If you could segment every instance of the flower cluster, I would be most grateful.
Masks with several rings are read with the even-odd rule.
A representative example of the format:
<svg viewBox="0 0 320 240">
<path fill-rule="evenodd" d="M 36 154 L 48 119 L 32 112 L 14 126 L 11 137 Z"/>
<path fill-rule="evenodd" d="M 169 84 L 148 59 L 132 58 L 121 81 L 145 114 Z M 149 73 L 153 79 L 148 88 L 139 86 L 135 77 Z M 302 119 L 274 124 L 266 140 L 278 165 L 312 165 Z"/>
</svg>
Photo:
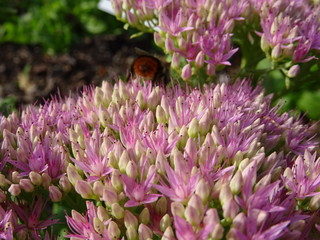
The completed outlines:
<svg viewBox="0 0 320 240">
<path fill-rule="evenodd" d="M 287 72 L 286 71 L 288 77 L 295 77 L 299 71 L 299 65 L 296 63 L 306 62 L 316 58 L 307 54 L 312 50 L 320 50 L 320 21 L 319 17 L 320 13 L 320 5 L 316 6 L 312 4 L 308 4 L 308 1 L 296 1 L 282 0 L 280 1 L 254 1 L 256 9 L 259 13 L 260 17 L 262 32 L 258 33 L 261 37 L 261 48 L 269 58 L 270 57 L 274 64 L 283 64 L 287 63 L 285 67 L 289 68 Z"/>
<path fill-rule="evenodd" d="M 129 83 L 118 82 L 112 87 L 107 81 L 100 87 L 85 90 L 82 97 L 51 101 L 40 107 L 30 106 L 22 112 L 19 118 L 16 113 L 0 119 L 0 141 L 1 145 L 0 178 L 0 239 L 52 239 L 51 227 L 59 220 L 51 214 L 52 203 L 73 211 L 65 213 L 65 219 L 59 219 L 60 223 L 67 222 L 69 230 L 65 237 L 76 239 L 185 239 L 300 239 L 302 235 L 311 237 L 318 232 L 320 222 L 316 214 L 320 204 L 320 159 L 311 154 L 318 144 L 312 139 L 313 130 L 288 114 L 277 114 L 278 107 L 270 107 L 271 96 L 264 96 L 260 87 L 252 88 L 247 80 L 228 86 L 223 84 L 206 86 L 201 90 L 176 87 L 168 89 L 134 80 Z"/>
<path fill-rule="evenodd" d="M 290 78 L 295 77 L 299 71 L 299 63 L 308 61 L 315 58 L 308 53 L 313 50 L 320 50 L 320 22 L 319 18 L 320 6 L 307 0 L 239 0 L 203 0 L 199 1 L 189 0 L 185 1 L 159 0 L 141 0 L 137 1 L 123 0 L 112 0 L 113 7 L 117 18 L 128 23 L 144 32 L 149 31 L 154 32 L 155 43 L 172 56 L 171 66 L 180 72 L 182 79 L 187 80 L 201 69 L 205 69 L 207 76 L 213 76 L 216 72 L 231 64 L 230 59 L 239 49 L 233 45 L 236 41 L 232 38 L 241 29 L 245 29 L 241 37 L 245 38 L 256 33 L 261 37 L 261 48 L 274 64 L 287 64 L 281 67 Z M 241 40 L 236 43 L 242 46 Z"/>
</svg>

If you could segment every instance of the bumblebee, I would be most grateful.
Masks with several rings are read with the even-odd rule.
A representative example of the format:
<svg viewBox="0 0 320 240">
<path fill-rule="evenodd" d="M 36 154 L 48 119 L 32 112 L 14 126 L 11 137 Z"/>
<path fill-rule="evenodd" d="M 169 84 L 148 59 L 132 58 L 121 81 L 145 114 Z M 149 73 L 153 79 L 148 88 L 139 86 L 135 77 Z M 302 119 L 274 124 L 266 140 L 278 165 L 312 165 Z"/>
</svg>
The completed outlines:
<svg viewBox="0 0 320 240">
<path fill-rule="evenodd" d="M 128 74 L 127 80 L 129 80 L 131 76 L 132 77 L 137 77 L 145 81 L 149 80 L 153 83 L 158 84 L 162 84 L 166 85 L 169 81 L 169 64 L 160 60 L 157 58 L 153 56 L 143 53 L 134 60 L 131 66 L 129 76 Z"/>
</svg>

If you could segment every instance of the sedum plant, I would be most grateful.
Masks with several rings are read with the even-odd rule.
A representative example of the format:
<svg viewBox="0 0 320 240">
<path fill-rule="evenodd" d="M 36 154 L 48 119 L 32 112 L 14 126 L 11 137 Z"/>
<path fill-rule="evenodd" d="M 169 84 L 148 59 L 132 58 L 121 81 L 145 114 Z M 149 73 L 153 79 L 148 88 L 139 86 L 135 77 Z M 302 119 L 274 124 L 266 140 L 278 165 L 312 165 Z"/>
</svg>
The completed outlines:
<svg viewBox="0 0 320 240">
<path fill-rule="evenodd" d="M 214 79 L 217 73 L 224 69 L 230 71 L 230 66 L 237 69 L 241 66 L 234 66 L 237 59 L 242 58 L 241 69 L 240 74 L 253 73 L 263 79 L 268 72 L 278 70 L 284 75 L 283 79 L 288 87 L 292 84 L 292 79 L 296 77 L 303 67 L 303 75 L 307 75 L 306 71 L 310 71 L 310 65 L 305 64 L 319 57 L 320 43 L 320 6 L 318 1 L 302 0 L 212 0 L 179 0 L 175 1 L 169 0 L 141 0 L 137 1 L 127 0 L 112 0 L 114 12 L 117 18 L 144 32 L 152 32 L 156 43 L 171 59 L 171 67 L 179 73 L 182 79 L 194 84 Z M 315 68 L 319 69 L 317 63 Z"/>
<path fill-rule="evenodd" d="M 56 98 L 40 106 L 30 106 L 18 113 L 0 117 L 0 239 L 7 239 L 133 239 L 174 239 L 181 240 L 204 239 L 228 239 L 232 240 L 263 239 L 316 239 L 320 230 L 319 208 L 320 204 L 320 160 L 317 156 L 318 144 L 315 126 L 304 124 L 301 119 L 287 112 L 280 113 L 282 105 L 271 105 L 272 95 L 266 95 L 261 85 L 252 87 L 251 80 L 239 78 L 232 84 L 223 82 L 204 84 L 211 81 L 217 72 L 231 64 L 230 58 L 240 50 L 247 60 L 254 50 L 258 39 L 258 47 L 270 62 L 271 68 L 281 68 L 288 78 L 296 76 L 301 66 L 315 60 L 319 44 L 319 5 L 311 1 L 251 1 L 247 0 L 237 1 L 183 1 L 113 0 L 113 4 L 117 17 L 144 31 L 155 31 L 155 42 L 172 57 L 172 65 L 190 85 L 159 86 L 134 76 L 126 83 L 118 81 L 113 85 L 105 81 L 101 87 L 88 87 L 78 97 Z M 242 48 L 249 42 L 253 48 Z M 199 84 L 195 89 L 191 84 Z M 245 40 L 236 42 L 237 38 Z"/>
<path fill-rule="evenodd" d="M 101 87 L 85 89 L 82 95 L 77 98 L 55 99 L 40 107 L 30 106 L 19 114 L 14 113 L 0 119 L 1 136 L 0 191 L 0 239 L 54 239 L 58 236 L 73 239 L 298 239 L 304 238 L 312 239 L 319 234 L 319 210 L 320 161 L 315 152 L 318 143 L 313 139 L 313 126 L 303 125 L 301 121 L 287 113 L 278 114 L 279 106 L 270 107 L 271 96 L 265 96 L 261 87 L 252 88 L 246 79 L 233 84 L 204 85 L 203 89 L 174 87 L 168 88 L 153 85 L 149 82 L 140 83 L 137 78 L 128 83 L 118 82 L 113 86 L 105 81 Z M 58 234 L 55 229 L 58 223 L 68 228 Z M 51 214 L 58 205 L 61 211 Z"/>
</svg>

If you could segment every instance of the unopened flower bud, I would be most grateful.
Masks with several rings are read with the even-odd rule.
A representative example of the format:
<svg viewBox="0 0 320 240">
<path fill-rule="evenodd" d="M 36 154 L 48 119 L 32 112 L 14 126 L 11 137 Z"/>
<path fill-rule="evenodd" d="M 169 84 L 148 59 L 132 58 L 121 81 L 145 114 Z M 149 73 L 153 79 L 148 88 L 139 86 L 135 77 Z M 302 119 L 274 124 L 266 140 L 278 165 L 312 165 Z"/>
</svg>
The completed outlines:
<svg viewBox="0 0 320 240">
<path fill-rule="evenodd" d="M 114 239 L 119 239 L 121 232 L 118 226 L 114 221 L 110 221 L 110 223 L 108 225 L 108 233 L 109 233 L 111 238 Z"/>
<path fill-rule="evenodd" d="M 145 207 L 142 211 L 139 216 L 139 222 L 143 223 L 144 224 L 149 224 L 150 222 L 150 213 L 147 207 Z"/>
<path fill-rule="evenodd" d="M 155 32 L 154 35 L 154 41 L 157 46 L 162 47 L 164 43 L 163 40 L 163 39 L 158 32 Z"/>
<path fill-rule="evenodd" d="M 17 196 L 21 193 L 21 189 L 19 185 L 20 184 L 11 184 L 11 185 L 8 190 L 12 196 Z"/>
<path fill-rule="evenodd" d="M 139 239 L 142 240 L 146 240 L 153 239 L 153 233 L 151 229 L 147 226 L 144 224 L 140 224 L 138 229 Z"/>
<path fill-rule="evenodd" d="M 209 76 L 214 76 L 216 72 L 215 65 L 213 64 L 208 63 L 206 66 L 206 74 Z"/>
<path fill-rule="evenodd" d="M 193 118 L 189 125 L 188 132 L 189 137 L 190 137 L 194 138 L 198 136 L 199 130 L 199 122 L 197 118 Z"/>
<path fill-rule="evenodd" d="M 59 183 L 60 187 L 63 191 L 67 193 L 68 192 L 72 189 L 72 186 L 69 180 L 66 176 L 62 176 L 59 180 Z"/>
<path fill-rule="evenodd" d="M 119 205 L 120 204 L 116 202 L 112 204 L 111 207 L 111 214 L 117 219 L 122 219 L 124 216 L 124 209 Z"/>
<path fill-rule="evenodd" d="M 188 206 L 191 206 L 195 208 L 198 212 L 202 213 L 204 209 L 204 204 L 203 206 L 202 200 L 199 195 L 195 194 L 193 194 L 188 202 Z"/>
<path fill-rule="evenodd" d="M 295 49 L 295 45 L 293 43 L 289 43 L 283 50 L 283 53 L 284 57 L 288 57 L 291 58 L 293 54 Z"/>
<path fill-rule="evenodd" d="M 166 116 L 167 120 L 169 117 L 170 106 L 169 101 L 167 96 L 163 95 L 161 98 L 160 106 L 164 109 Z"/>
<path fill-rule="evenodd" d="M 52 201 L 53 202 L 57 202 L 61 201 L 62 197 L 62 194 L 58 187 L 54 186 L 49 186 L 49 196 Z"/>
<path fill-rule="evenodd" d="M 96 232 L 101 234 L 102 233 L 104 232 L 105 227 L 103 223 L 101 222 L 99 218 L 95 217 L 93 220 L 93 226 Z"/>
<path fill-rule="evenodd" d="M 174 51 L 175 47 L 174 48 L 174 43 L 171 37 L 168 36 L 165 40 L 165 48 L 167 52 L 168 53 L 172 53 Z"/>
<path fill-rule="evenodd" d="M 159 105 L 158 105 L 156 109 L 156 119 L 159 124 L 163 123 L 163 124 L 167 122 L 167 121 L 164 109 Z"/>
<path fill-rule="evenodd" d="M 224 227 L 219 223 L 215 225 L 214 226 L 212 230 L 210 235 L 212 238 L 213 239 L 222 239 L 224 232 Z"/>
<path fill-rule="evenodd" d="M 30 179 L 21 179 L 19 183 L 19 184 L 21 188 L 22 189 L 26 192 L 33 192 L 34 190 L 34 186 L 31 181 Z"/>
<path fill-rule="evenodd" d="M 129 156 L 127 151 L 125 151 L 127 150 L 123 151 L 119 160 L 119 168 L 120 172 L 124 173 L 126 172 L 126 168 L 130 160 Z"/>
<path fill-rule="evenodd" d="M 128 228 L 127 227 L 126 233 L 127 239 L 138 239 L 138 233 L 136 229 L 131 226 Z"/>
<path fill-rule="evenodd" d="M 293 78 L 297 76 L 300 71 L 300 66 L 298 65 L 295 65 L 291 66 L 287 74 L 287 75 L 289 78 Z"/>
<path fill-rule="evenodd" d="M 130 211 L 126 210 L 125 209 L 124 216 L 124 223 L 126 227 L 127 228 L 131 227 L 130 226 L 134 228 L 135 229 L 139 228 L 138 227 L 138 220 L 135 215 L 133 215 Z"/>
<path fill-rule="evenodd" d="M 259 182 L 257 182 L 254 188 L 255 193 L 256 192 L 260 189 L 265 187 L 270 184 L 271 180 L 271 175 L 270 173 L 266 175 L 261 179 L 260 178 Z"/>
<path fill-rule="evenodd" d="M 183 205 L 181 204 L 183 203 L 177 202 L 172 202 L 171 205 L 171 209 L 173 216 L 177 216 L 184 217 L 185 209 Z"/>
<path fill-rule="evenodd" d="M 126 167 L 126 175 L 131 178 L 136 178 L 138 175 L 138 171 L 136 163 L 133 161 L 129 161 Z"/>
<path fill-rule="evenodd" d="M 87 182 L 83 180 L 78 180 L 76 183 L 75 188 L 76 192 L 80 194 L 84 199 L 89 199 L 93 197 L 94 195 L 92 188 L 90 184 L 90 183 Z"/>
<path fill-rule="evenodd" d="M 210 192 L 210 187 L 208 183 L 208 182 L 203 179 L 201 179 L 197 184 L 195 193 L 202 199 L 202 203 L 205 204 L 208 200 Z"/>
<path fill-rule="evenodd" d="M 210 125 L 211 121 L 209 111 L 208 109 L 203 116 L 201 118 L 199 122 L 199 131 L 202 136 L 204 136 L 209 132 L 211 124 Z"/>
<path fill-rule="evenodd" d="M 179 53 L 175 52 L 174 52 L 172 57 L 171 66 L 173 69 L 178 69 L 180 66 L 180 58 Z"/>
<path fill-rule="evenodd" d="M 102 182 L 100 181 L 95 181 L 93 185 L 93 193 L 98 196 L 102 196 L 103 194 L 104 186 Z"/>
<path fill-rule="evenodd" d="M 147 99 L 147 103 L 148 107 L 152 110 L 155 110 L 157 106 L 158 105 L 159 105 L 161 99 L 160 96 L 160 91 L 159 87 L 157 87 L 153 89 L 149 95 Z M 152 117 L 152 121 L 154 119 L 153 114 L 153 113 L 154 112 L 150 111 L 147 116 L 148 117 Z"/>
<path fill-rule="evenodd" d="M 20 180 L 19 172 L 15 171 L 13 171 L 11 175 L 12 182 L 18 184 Z"/>
<path fill-rule="evenodd" d="M 231 189 L 228 184 L 223 184 L 221 187 L 219 197 L 219 199 L 222 205 L 223 205 L 230 200 L 233 199 L 233 195 L 232 194 Z"/>
<path fill-rule="evenodd" d="M 184 81 L 185 81 L 189 80 L 192 75 L 192 71 L 191 66 L 189 63 L 185 65 L 182 69 L 182 71 L 181 76 Z"/>
<path fill-rule="evenodd" d="M 103 222 L 107 221 L 110 217 L 106 209 L 104 209 L 106 208 L 102 206 L 98 206 L 97 209 L 97 215 L 99 219 Z"/>
<path fill-rule="evenodd" d="M 177 147 L 182 149 L 183 148 L 186 146 L 186 143 L 189 137 L 188 134 L 188 130 L 186 126 L 184 124 L 180 130 L 179 135 L 179 139 L 177 143 Z"/>
<path fill-rule="evenodd" d="M 72 184 L 73 185 L 75 186 L 77 181 L 82 179 L 76 168 L 73 164 L 69 163 L 68 167 L 67 168 L 67 175 L 69 180 Z"/>
<path fill-rule="evenodd" d="M 85 223 L 86 221 L 86 219 L 78 212 L 74 210 L 71 210 L 71 215 L 74 220 L 78 223 L 82 223 L 80 222 Z"/>
<path fill-rule="evenodd" d="M 142 92 L 140 91 L 142 90 L 139 90 L 136 98 L 136 101 L 140 107 L 140 109 L 144 110 L 145 109 L 147 108 L 147 103 L 143 96 Z"/>
<path fill-rule="evenodd" d="M 9 183 L 9 182 L 4 175 L 0 173 L 0 187 L 3 188 L 7 187 Z"/>
<path fill-rule="evenodd" d="M 114 169 L 111 174 L 111 183 L 112 185 L 117 191 L 119 194 L 123 189 L 123 181 L 122 181 L 120 172 L 116 169 Z"/>
<path fill-rule="evenodd" d="M 185 210 L 184 216 L 185 214 L 186 219 L 190 224 L 194 226 L 198 225 L 200 220 L 201 214 L 200 210 L 190 205 L 188 205 Z"/>
<path fill-rule="evenodd" d="M 49 189 L 48 188 L 50 185 L 52 180 L 50 176 L 46 173 L 42 173 L 41 178 L 42 176 L 42 185 L 45 189 Z"/>
<path fill-rule="evenodd" d="M 244 184 L 242 175 L 240 170 L 238 170 L 234 176 L 232 178 L 229 185 L 232 193 L 234 195 L 236 195 L 240 193 L 243 185 Z"/>
<path fill-rule="evenodd" d="M 271 54 L 271 58 L 274 60 L 276 60 L 280 58 L 282 54 L 282 49 L 280 44 L 277 44 L 272 50 Z"/>
<path fill-rule="evenodd" d="M 31 181 L 34 185 L 39 185 L 37 186 L 41 185 L 42 181 L 42 178 L 40 174 L 36 172 L 32 171 L 29 173 L 29 177 Z"/>
<path fill-rule="evenodd" d="M 113 151 L 110 151 L 108 154 L 108 158 L 109 162 L 108 160 L 108 165 L 115 169 L 118 169 L 119 168 L 118 164 L 118 160 L 115 155 Z"/>
<path fill-rule="evenodd" d="M 310 201 L 309 205 L 311 209 L 311 210 L 315 211 L 319 209 L 320 209 L 320 196 L 319 194 L 317 195 L 313 196 Z"/>
<path fill-rule="evenodd" d="M 116 192 L 111 190 L 112 189 L 105 188 L 103 191 L 103 198 L 102 196 L 103 202 L 104 200 L 107 206 L 111 206 L 113 203 L 117 203 L 118 201 L 118 196 Z"/>
<path fill-rule="evenodd" d="M 188 44 L 186 40 L 182 37 L 181 37 L 179 38 L 178 39 L 178 43 L 179 49 L 183 51 L 184 50 L 187 48 L 187 44 Z"/>
<path fill-rule="evenodd" d="M 223 215 L 225 219 L 229 219 L 231 220 L 237 215 L 239 211 L 239 207 L 235 201 L 236 200 L 231 199 L 223 203 L 222 207 L 223 211 Z"/>
<path fill-rule="evenodd" d="M 234 19 L 229 19 L 225 25 L 225 32 L 230 33 L 233 31 L 234 25 Z"/>
<path fill-rule="evenodd" d="M 162 215 L 166 214 L 167 210 L 167 199 L 165 197 L 161 197 L 156 203 L 155 210 L 157 214 Z"/>
<path fill-rule="evenodd" d="M 206 211 L 206 216 L 204 218 L 204 224 L 207 225 L 216 225 L 220 223 L 220 221 L 217 210 L 214 208 L 210 208 L 210 209 Z"/>
<path fill-rule="evenodd" d="M 270 48 L 269 44 L 264 33 L 263 33 L 261 37 L 260 46 L 263 52 L 268 53 L 268 52 Z"/>
<path fill-rule="evenodd" d="M 162 240 L 174 239 L 175 236 L 173 230 L 171 226 L 168 226 L 165 231 L 161 239 Z"/>
<path fill-rule="evenodd" d="M 243 232 L 245 230 L 246 224 L 245 225 L 246 221 L 246 215 L 242 212 L 241 211 L 238 215 L 233 218 L 232 226 L 233 228 L 238 229 L 238 230 Z"/>
<path fill-rule="evenodd" d="M 195 65 L 198 69 L 199 68 L 203 67 L 204 63 L 204 56 L 205 56 L 203 51 L 200 51 L 197 55 L 195 61 Z"/>
<path fill-rule="evenodd" d="M 284 177 L 288 179 L 293 179 L 293 173 L 291 169 L 292 168 L 287 167 L 284 172 L 283 174 L 283 178 Z"/>
<path fill-rule="evenodd" d="M 145 147 L 142 145 L 140 140 L 138 139 L 137 138 L 135 145 L 135 152 L 137 159 L 140 159 L 143 153 L 145 153 Z"/>
<path fill-rule="evenodd" d="M 164 151 L 159 150 L 161 151 L 158 151 L 156 158 L 156 164 L 155 162 L 157 171 L 159 174 L 164 174 L 166 172 L 165 167 L 166 158 L 163 152 Z"/>
<path fill-rule="evenodd" d="M 98 86 L 95 90 L 94 95 L 94 103 L 96 106 L 100 106 L 102 104 L 103 100 L 103 92 L 101 88 L 99 87 Z"/>
<path fill-rule="evenodd" d="M 119 81 L 119 91 L 120 97 L 124 100 L 128 100 L 130 97 L 130 95 L 127 89 L 127 88 L 126 84 L 122 81 Z"/>
<path fill-rule="evenodd" d="M 163 216 L 160 221 L 160 229 L 163 233 L 170 225 L 171 227 L 172 222 L 170 216 L 167 214 Z"/>
<path fill-rule="evenodd" d="M 239 165 L 239 170 L 242 171 L 248 166 L 250 162 L 249 158 L 246 158 L 242 160 Z"/>
</svg>

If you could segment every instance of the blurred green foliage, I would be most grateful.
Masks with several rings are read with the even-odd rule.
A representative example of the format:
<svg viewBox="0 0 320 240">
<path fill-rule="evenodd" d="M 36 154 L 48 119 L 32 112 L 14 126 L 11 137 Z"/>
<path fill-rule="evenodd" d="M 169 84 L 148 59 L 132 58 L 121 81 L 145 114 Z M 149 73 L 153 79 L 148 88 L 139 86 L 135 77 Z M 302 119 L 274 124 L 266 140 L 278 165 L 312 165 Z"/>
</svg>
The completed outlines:
<svg viewBox="0 0 320 240">
<path fill-rule="evenodd" d="M 119 22 L 112 16 L 96 8 L 99 0 L 52 0 L 48 1 L 44 0 L 2 0 L 0 4 L 0 42 L 11 42 L 23 44 L 39 44 L 48 53 L 53 54 L 61 52 L 67 52 L 72 44 L 79 42 L 81 38 L 97 34 L 108 33 L 116 34 L 121 32 L 123 24 Z"/>
<path fill-rule="evenodd" d="M 14 97 L 10 96 L 3 99 L 0 99 L 0 115 L 6 116 L 6 117 L 14 111 L 16 111 L 17 110 L 15 106 L 16 106 L 16 99 Z"/>
<path fill-rule="evenodd" d="M 319 77 L 320 64 L 318 60 L 314 60 L 309 62 L 302 64 L 300 73 L 294 78 L 290 79 L 290 87 L 286 86 L 285 82 L 289 80 L 280 69 L 267 71 L 261 75 L 257 75 L 256 80 L 262 82 L 267 94 L 273 93 L 274 97 L 273 99 L 275 104 L 280 101 L 283 106 L 282 111 L 294 110 L 296 112 L 305 114 L 312 120 L 320 120 L 320 81 Z M 261 68 L 268 69 L 268 65 L 270 64 L 267 59 L 263 59 L 257 66 L 257 69 Z"/>
</svg>

